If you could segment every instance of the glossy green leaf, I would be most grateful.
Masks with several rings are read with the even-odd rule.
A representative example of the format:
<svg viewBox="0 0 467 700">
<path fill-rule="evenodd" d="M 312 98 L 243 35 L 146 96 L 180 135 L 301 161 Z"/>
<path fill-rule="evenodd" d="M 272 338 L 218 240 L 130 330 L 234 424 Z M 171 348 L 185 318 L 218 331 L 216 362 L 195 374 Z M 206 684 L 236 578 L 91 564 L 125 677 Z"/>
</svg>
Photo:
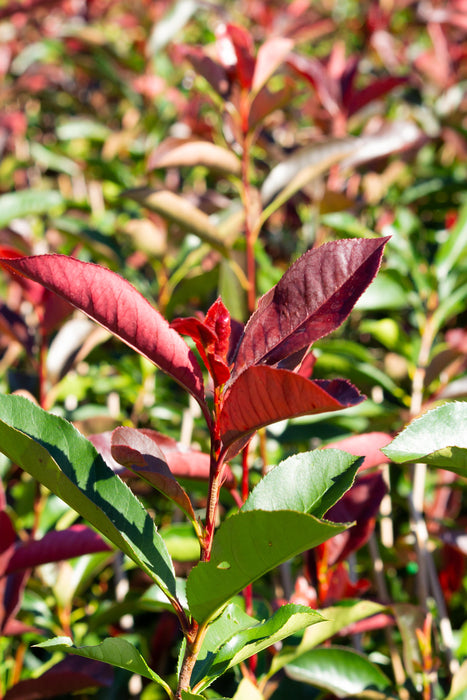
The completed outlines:
<svg viewBox="0 0 467 700">
<path fill-rule="evenodd" d="M 11 220 L 18 218 L 22 218 L 31 215 L 38 215 L 50 212 L 51 209 L 58 207 L 64 204 L 64 199 L 60 193 L 52 190 L 46 191 L 36 190 L 30 189 L 4 194 L 0 198 L 0 227 L 5 227 Z"/>
<path fill-rule="evenodd" d="M 0 451 L 44 485 L 80 514 L 100 532 L 125 553 L 153 579 L 170 598 L 175 596 L 175 577 L 172 563 L 165 544 L 149 515 L 128 487 L 107 466 L 92 444 L 69 423 L 59 417 L 47 413 L 25 398 L 18 396 L 0 396 Z"/>
<path fill-rule="evenodd" d="M 457 402 L 451 402 L 438 407 L 424 414 L 413 421 L 386 447 L 381 450 L 388 458 L 397 463 L 421 462 L 446 469 L 467 477 L 467 403 Z"/>
<path fill-rule="evenodd" d="M 315 649 L 306 653 L 299 657 L 285 668 L 287 675 L 295 680 L 319 687 L 331 693 L 340 698 L 365 698 L 369 700 L 377 700 L 390 697 L 397 697 L 392 694 L 390 681 L 384 673 L 374 664 L 369 661 L 364 655 L 345 648 L 335 647 Z"/>
<path fill-rule="evenodd" d="M 103 662 L 130 671 L 135 674 L 138 674 L 155 682 L 162 686 L 166 691 L 169 697 L 173 699 L 173 694 L 170 688 L 160 676 L 150 669 L 145 660 L 134 646 L 129 642 L 122 638 L 107 638 L 101 643 L 95 646 L 88 646 L 74 647 L 72 640 L 68 637 L 58 637 L 41 643 L 35 646 L 47 649 L 52 652 L 65 652 L 74 655 Z"/>
<path fill-rule="evenodd" d="M 289 647 L 285 646 L 273 659 L 268 675 L 272 676 L 289 663 L 324 642 L 330 639 L 339 632 L 355 622 L 385 611 L 384 606 L 370 601 L 345 601 L 344 605 L 335 606 L 322 609 L 318 612 L 323 616 L 323 622 L 319 625 L 313 626 L 306 629 L 299 646 Z"/>
<path fill-rule="evenodd" d="M 202 690 L 230 668 L 300 630 L 323 620 L 320 615 L 306 606 L 289 604 L 279 608 L 271 618 L 260 622 L 250 619 L 254 624 L 229 636 L 219 648 L 211 651 L 205 648 L 204 663 L 198 667 L 198 673 L 196 665 L 191 679 L 194 688 Z M 244 618 L 240 617 L 240 624 L 244 623 Z M 227 610 L 238 607 L 236 606 L 229 606 Z M 238 619 L 238 613 L 232 616 Z"/>
<path fill-rule="evenodd" d="M 467 205 L 464 205 L 460 211 L 456 222 L 445 241 L 439 247 L 435 256 L 436 273 L 439 281 L 441 290 L 449 290 L 453 284 L 446 281 L 451 272 L 455 272 L 455 266 L 458 261 L 465 253 L 467 249 Z"/>
<path fill-rule="evenodd" d="M 214 536 L 210 562 L 201 562 L 190 572 L 187 582 L 187 597 L 190 609 L 195 619 L 200 623 L 208 620 L 236 594 L 268 571 L 296 555 L 319 544 L 346 529 L 346 525 L 336 525 L 325 521 L 321 521 L 310 515 L 293 511 L 286 510 L 273 512 L 257 511 L 239 512 L 224 521 Z"/>
<path fill-rule="evenodd" d="M 320 450 L 298 454 L 288 458 L 272 469 L 256 486 L 243 506 L 241 511 L 262 510 L 295 510 L 301 512 L 310 513 L 316 517 L 322 517 L 351 486 L 358 468 L 362 462 L 362 459 L 336 449 Z"/>
<path fill-rule="evenodd" d="M 205 696 L 184 690 L 184 691 L 181 692 L 181 696 L 182 700 L 205 700 Z"/>
</svg>

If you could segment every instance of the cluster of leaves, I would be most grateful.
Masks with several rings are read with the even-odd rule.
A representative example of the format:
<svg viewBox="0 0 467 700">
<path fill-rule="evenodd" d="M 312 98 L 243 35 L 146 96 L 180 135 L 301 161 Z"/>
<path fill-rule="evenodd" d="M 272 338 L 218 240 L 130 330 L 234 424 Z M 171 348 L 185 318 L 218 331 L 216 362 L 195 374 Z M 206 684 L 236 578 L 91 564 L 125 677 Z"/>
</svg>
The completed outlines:
<svg viewBox="0 0 467 700">
<path fill-rule="evenodd" d="M 5 86 L 0 94 L 0 239 L 2 264 L 0 450 L 9 457 L 0 467 L 0 688 L 8 700 L 84 692 L 90 687 L 148 698 L 169 697 L 351 697 L 462 698 L 467 691 L 465 600 L 464 490 L 467 243 L 465 102 L 467 8 L 463 0 L 434 4 L 423 2 L 239 2 L 87 0 L 22 0 L 0 7 L 0 69 Z M 144 679 L 143 687 L 131 692 L 130 673 Z M 386 245 L 384 266 L 369 288 Z"/>
</svg>

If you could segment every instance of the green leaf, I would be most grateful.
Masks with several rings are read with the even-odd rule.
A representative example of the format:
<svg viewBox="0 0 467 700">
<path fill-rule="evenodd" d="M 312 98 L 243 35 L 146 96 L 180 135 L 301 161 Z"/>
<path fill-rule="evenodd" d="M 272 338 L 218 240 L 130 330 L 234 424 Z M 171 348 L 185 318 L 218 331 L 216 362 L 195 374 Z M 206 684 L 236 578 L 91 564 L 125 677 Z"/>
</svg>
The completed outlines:
<svg viewBox="0 0 467 700">
<path fill-rule="evenodd" d="M 232 700 L 263 700 L 264 697 L 256 685 L 255 685 L 247 678 L 243 678 L 240 683 L 234 696 Z"/>
<path fill-rule="evenodd" d="M 172 563 L 165 544 L 149 515 L 128 487 L 107 466 L 92 444 L 69 423 L 61 418 L 47 413 L 25 398 L 18 396 L 0 396 L 0 451 L 44 485 L 80 514 L 147 573 L 162 589 L 167 596 L 173 599 L 175 595 L 175 577 Z"/>
<path fill-rule="evenodd" d="M 287 510 L 270 512 L 258 511 L 239 512 L 224 521 L 214 536 L 210 562 L 201 562 L 190 572 L 187 582 L 187 596 L 190 609 L 195 619 L 200 623 L 207 621 L 234 595 L 268 571 L 296 555 L 319 544 L 346 529 L 347 525 L 337 525 L 319 520 L 310 515 Z"/>
<path fill-rule="evenodd" d="M 64 204 L 64 199 L 58 191 L 51 190 L 47 191 L 35 190 L 22 190 L 0 196 L 0 227 L 4 227 L 14 219 L 21 218 L 31 215 L 38 215 L 47 213 L 52 209 L 60 206 Z"/>
<path fill-rule="evenodd" d="M 451 688 L 446 700 L 467 700 L 467 661 L 464 662 L 453 676 Z"/>
<path fill-rule="evenodd" d="M 397 463 L 421 462 L 446 469 L 467 477 L 467 403 L 457 402 L 451 402 L 438 407 L 424 414 L 413 421 L 388 445 L 381 450 L 388 458 Z"/>
<path fill-rule="evenodd" d="M 372 238 L 379 237 L 379 235 L 367 227 L 356 217 L 348 212 L 340 211 L 325 214 L 321 216 L 321 221 L 324 225 L 349 236 Z"/>
<path fill-rule="evenodd" d="M 409 305 L 408 296 L 401 284 L 388 273 L 383 270 L 378 275 L 369 287 L 365 291 L 356 303 L 354 308 L 360 310 L 398 310 L 407 308 Z"/>
<path fill-rule="evenodd" d="M 181 691 L 181 696 L 182 700 L 205 700 L 205 696 L 198 694 L 193 693 L 185 690 Z"/>
<path fill-rule="evenodd" d="M 156 682 L 164 688 L 170 698 L 173 698 L 173 694 L 170 688 L 160 676 L 150 669 L 145 660 L 134 646 L 129 642 L 122 638 L 107 638 L 101 643 L 95 646 L 88 646 L 74 647 L 72 640 L 68 637 L 58 637 L 35 645 L 38 647 L 44 648 L 53 652 L 65 652 L 74 655 L 103 662 L 129 671 L 142 676 Z"/>
<path fill-rule="evenodd" d="M 375 700 L 392 697 L 390 681 L 382 671 L 362 654 L 340 647 L 331 647 L 315 649 L 304 654 L 286 666 L 286 674 L 295 680 L 319 687 L 341 698 L 366 698 Z"/>
<path fill-rule="evenodd" d="M 352 485 L 356 472 L 363 459 L 336 449 L 328 450 L 319 450 L 298 454 L 288 458 L 272 469 L 256 486 L 243 506 L 241 511 L 262 510 L 274 511 L 279 510 L 292 510 L 309 513 L 320 519 Z"/>
<path fill-rule="evenodd" d="M 323 618 L 323 622 L 317 626 L 309 627 L 305 632 L 299 645 L 294 647 L 285 647 L 273 658 L 268 676 L 272 676 L 285 666 L 312 649 L 331 638 L 339 632 L 355 622 L 385 611 L 385 606 L 369 601 L 347 601 L 342 605 L 323 609 L 319 611 Z"/>
<path fill-rule="evenodd" d="M 442 290 L 446 288 L 450 290 L 452 285 L 446 281 L 452 271 L 456 277 L 455 265 L 464 254 L 467 249 L 467 204 L 464 204 L 460 211 L 456 222 L 443 244 L 440 245 L 436 253 L 435 258 L 436 273 Z"/>
<path fill-rule="evenodd" d="M 204 654 L 200 664 L 196 663 L 191 681 L 196 690 L 203 690 L 230 668 L 300 630 L 323 620 L 319 614 L 306 606 L 288 604 L 279 608 L 270 619 L 260 622 L 250 619 L 250 626 L 229 636 L 219 648 L 210 650 L 205 644 L 200 654 Z M 227 630 L 227 626 L 224 614 L 222 621 L 223 629 Z M 238 606 L 229 606 L 227 610 L 228 614 Z M 240 625 L 245 623 L 245 618 L 240 617 Z M 239 614 L 234 612 L 233 616 L 234 620 Z M 251 620 L 255 623 L 252 627 Z M 217 624 L 217 619 L 213 624 Z"/>
<path fill-rule="evenodd" d="M 108 139 L 109 135 L 112 133 L 110 129 L 102 123 L 86 118 L 74 118 L 57 126 L 56 131 L 57 138 L 60 140 L 89 139 L 104 142 Z"/>
</svg>

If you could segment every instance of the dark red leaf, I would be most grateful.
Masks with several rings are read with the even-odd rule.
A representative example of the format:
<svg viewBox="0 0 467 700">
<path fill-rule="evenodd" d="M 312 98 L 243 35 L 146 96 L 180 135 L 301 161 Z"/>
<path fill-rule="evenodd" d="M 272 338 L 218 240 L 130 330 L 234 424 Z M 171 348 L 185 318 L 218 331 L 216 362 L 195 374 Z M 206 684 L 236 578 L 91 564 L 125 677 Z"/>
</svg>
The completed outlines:
<svg viewBox="0 0 467 700">
<path fill-rule="evenodd" d="M 407 77 L 388 76 L 387 77 L 374 81 L 369 85 L 361 90 L 352 93 L 346 105 L 347 116 L 351 116 L 370 103 L 382 97 L 395 88 L 407 82 Z"/>
<path fill-rule="evenodd" d="M 338 410 L 361 402 L 364 398 L 352 385 L 344 380 L 320 381 L 311 381 L 291 371 L 262 365 L 254 367 L 250 367 L 239 376 L 228 391 L 225 398 L 219 421 L 221 436 L 224 447 L 229 449 L 227 454 L 229 458 L 239 451 L 247 438 L 259 428 L 283 419 L 304 415 Z"/>
<path fill-rule="evenodd" d="M 196 72 L 206 79 L 217 93 L 224 98 L 228 95 L 230 88 L 230 81 L 226 70 L 218 63 L 214 61 L 205 54 L 202 48 L 193 46 L 184 45 L 175 47 L 175 52 L 180 59 L 185 58 L 191 63 Z"/>
<path fill-rule="evenodd" d="M 38 678 L 21 681 L 7 691 L 3 700 L 41 700 L 45 698 L 68 695 L 72 698 L 75 693 L 91 688 L 102 687 L 111 687 L 114 676 L 114 668 L 108 664 L 90 659 L 85 659 L 73 656 L 68 656 Z"/>
<path fill-rule="evenodd" d="M 327 551 L 327 560 L 329 567 L 343 560 L 366 543 L 374 528 L 374 519 L 379 509 L 380 504 L 387 490 L 384 480 L 380 471 L 359 476 L 351 488 L 326 514 L 326 519 L 338 523 L 356 521 L 354 526 L 330 539 L 325 544 Z"/>
<path fill-rule="evenodd" d="M 76 524 L 65 530 L 48 532 L 39 540 L 31 540 L 27 542 L 17 544 L 6 567 L 7 574 L 48 563 L 55 562 L 96 552 L 113 551 L 93 529 L 81 524 Z"/>
<path fill-rule="evenodd" d="M 30 278 L 58 294 L 151 361 L 176 380 L 196 398 L 206 413 L 202 372 L 193 354 L 178 333 L 170 327 L 168 323 L 131 284 L 115 273 L 101 266 L 85 262 L 62 255 L 43 255 L 12 259 L 0 258 L 0 264 L 7 270 Z"/>
<path fill-rule="evenodd" d="M 120 427 L 112 432 L 111 452 L 114 459 L 131 470 L 172 500 L 185 512 L 192 521 L 196 519 L 191 502 L 186 492 L 177 482 L 167 464 L 164 454 L 158 445 L 156 436 L 152 432 L 126 427 Z"/>
<path fill-rule="evenodd" d="M 384 247 L 388 238 L 376 239 L 352 239 L 330 242 L 307 252 L 292 265 L 276 286 L 260 299 L 258 307 L 247 324 L 235 358 L 232 380 L 248 367 L 262 363 L 270 365 L 276 364 L 334 330 L 346 319 L 357 300 L 373 279 L 379 267 Z"/>
</svg>

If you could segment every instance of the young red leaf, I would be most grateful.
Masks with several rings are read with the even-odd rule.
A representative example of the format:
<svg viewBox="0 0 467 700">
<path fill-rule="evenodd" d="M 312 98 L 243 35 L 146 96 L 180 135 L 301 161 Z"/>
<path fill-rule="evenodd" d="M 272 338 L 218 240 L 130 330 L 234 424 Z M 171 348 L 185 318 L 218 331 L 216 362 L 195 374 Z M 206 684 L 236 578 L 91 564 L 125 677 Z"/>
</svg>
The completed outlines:
<svg viewBox="0 0 467 700">
<path fill-rule="evenodd" d="M 103 267 L 61 255 L 42 255 L 14 259 L 0 258 L 0 264 L 7 270 L 27 277 L 55 292 L 79 309 L 171 376 L 197 399 L 206 415 L 207 410 L 204 398 L 204 389 L 202 373 L 195 357 L 178 333 L 170 327 L 168 323 L 132 285 L 117 274 Z"/>
<path fill-rule="evenodd" d="M 221 25 L 216 32 L 216 41 L 219 57 L 222 63 L 226 68 L 235 67 L 236 76 L 242 88 L 249 90 L 252 84 L 255 67 L 254 47 L 252 38 L 249 32 L 242 27 L 232 24 Z"/>
<path fill-rule="evenodd" d="M 193 523 L 197 520 L 190 500 L 186 492 L 178 483 L 169 469 L 164 455 L 157 443 L 157 439 L 150 432 L 126 427 L 120 427 L 112 432 L 111 452 L 114 459 L 131 470 L 173 501 L 183 510 Z"/>
<path fill-rule="evenodd" d="M 244 444 L 246 438 L 259 428 L 283 419 L 299 416 L 338 410 L 360 403 L 364 398 L 354 386 L 344 380 L 320 381 L 309 380 L 291 371 L 261 365 L 247 368 L 233 384 L 227 393 L 220 416 L 220 431 L 224 448 L 229 448 L 227 454 L 229 458 L 238 452 Z"/>
<path fill-rule="evenodd" d="M 346 319 L 357 300 L 373 279 L 379 267 L 387 238 L 376 239 L 350 239 L 331 242 L 307 252 L 292 265 L 276 286 L 260 299 L 258 307 L 247 324 L 235 358 L 232 380 L 251 365 L 265 364 L 275 365 L 334 330 Z"/>
<path fill-rule="evenodd" d="M 358 470 L 361 471 L 390 462 L 389 458 L 381 452 L 380 448 L 387 446 L 391 442 L 392 438 L 390 434 L 382 432 L 371 432 L 359 435 L 355 435 L 341 440 L 326 444 L 324 449 L 333 448 L 339 449 L 354 455 L 364 456 L 364 461 Z"/>
<path fill-rule="evenodd" d="M 170 325 L 179 333 L 188 335 L 195 343 L 205 365 L 214 381 L 215 386 L 221 386 L 227 382 L 230 376 L 230 371 L 227 362 L 227 358 L 230 342 L 230 314 L 219 297 L 208 311 L 204 320 L 194 317 L 174 319 Z"/>
</svg>

